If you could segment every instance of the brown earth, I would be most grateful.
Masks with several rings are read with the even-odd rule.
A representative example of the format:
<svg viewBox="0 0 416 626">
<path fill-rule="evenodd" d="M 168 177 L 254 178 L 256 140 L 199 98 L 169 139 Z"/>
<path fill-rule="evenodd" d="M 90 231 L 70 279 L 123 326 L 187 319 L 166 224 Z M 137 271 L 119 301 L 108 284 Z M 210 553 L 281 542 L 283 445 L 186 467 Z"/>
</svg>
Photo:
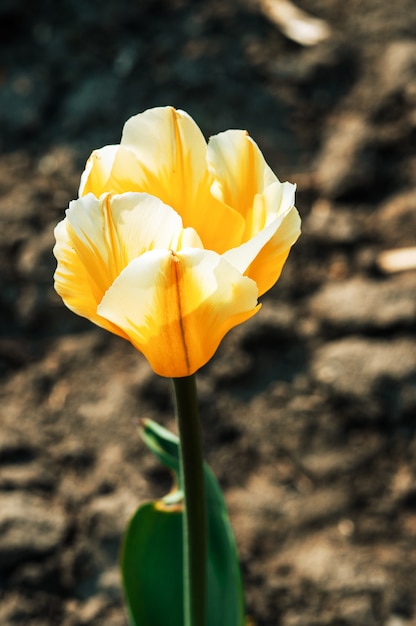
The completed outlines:
<svg viewBox="0 0 416 626">
<path fill-rule="evenodd" d="M 119 141 L 124 119 L 151 106 L 170 104 L 190 112 L 207 136 L 230 127 L 249 129 L 279 177 L 298 183 L 297 203 L 303 219 L 303 235 L 294 248 L 279 284 L 263 298 L 263 312 L 229 334 L 215 357 L 198 375 L 205 454 L 224 490 L 239 546 L 249 613 L 257 626 L 416 626 L 416 316 L 416 270 L 395 271 L 379 257 L 385 250 L 416 246 L 416 8 L 413 0 L 299 0 L 298 7 L 327 22 L 330 37 L 315 46 L 303 46 L 288 39 L 260 7 L 235 0 L 110 2 L 4 0 L 0 7 L 0 147 L 0 376 L 0 625 L 5 626 L 126 626 L 117 567 L 120 538 L 127 519 L 139 502 L 165 494 L 170 478 L 146 450 L 137 433 L 137 418 L 150 417 L 174 429 L 169 381 L 156 376 L 129 344 L 67 311 L 53 290 L 53 228 L 76 193 L 84 161 L 93 148 Z"/>
</svg>

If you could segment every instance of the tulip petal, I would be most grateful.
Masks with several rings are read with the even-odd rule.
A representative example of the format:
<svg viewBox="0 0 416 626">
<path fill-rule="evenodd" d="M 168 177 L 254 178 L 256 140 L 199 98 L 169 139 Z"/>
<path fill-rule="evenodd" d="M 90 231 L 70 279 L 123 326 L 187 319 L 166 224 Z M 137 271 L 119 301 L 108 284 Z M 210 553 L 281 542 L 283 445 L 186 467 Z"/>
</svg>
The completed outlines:
<svg viewBox="0 0 416 626">
<path fill-rule="evenodd" d="M 292 207 L 280 222 L 280 219 L 276 220 L 278 227 L 273 235 L 255 258 L 247 269 L 245 275 L 253 279 L 257 284 L 260 296 L 269 290 L 276 282 L 279 278 L 291 248 L 300 235 L 300 225 L 301 221 L 298 213 L 295 207 Z"/>
<path fill-rule="evenodd" d="M 53 252 L 58 262 L 54 277 L 54 283 L 55 289 L 69 309 L 75 313 L 88 319 L 99 326 L 126 339 L 126 333 L 107 320 L 97 315 L 97 306 L 102 296 L 100 291 L 98 298 L 96 297 L 97 289 L 94 276 L 90 274 L 74 247 L 67 228 L 67 220 L 62 220 L 56 227 L 54 232 L 56 240 Z"/>
<path fill-rule="evenodd" d="M 98 313 L 125 331 L 133 345 L 145 355 L 155 372 L 163 376 L 180 377 L 192 374 L 211 358 L 225 334 L 233 327 L 252 317 L 258 310 L 256 284 L 214 252 L 200 249 L 184 249 L 176 253 L 171 251 L 153 250 L 132 261 L 118 277 L 105 295 L 98 309 Z"/>
<path fill-rule="evenodd" d="M 293 205 L 296 186 L 290 183 L 276 182 L 266 188 L 263 194 L 256 196 L 254 206 L 259 205 L 263 208 L 266 218 L 266 226 L 248 241 L 239 246 L 224 253 L 223 257 L 241 272 L 256 281 L 259 291 L 259 296 L 264 294 L 278 279 L 285 261 L 293 244 L 300 235 L 300 220 L 297 210 Z"/>
<path fill-rule="evenodd" d="M 157 196 L 164 202 L 175 209 L 182 218 L 184 225 L 193 227 L 200 236 L 205 248 L 211 249 L 220 253 L 240 242 L 245 223 L 232 206 L 225 205 L 211 194 L 212 177 L 207 169 L 206 159 L 207 147 L 205 140 L 198 126 L 188 114 L 168 106 L 151 109 L 129 119 L 124 127 L 121 145 L 134 153 L 140 165 L 141 171 L 140 185 L 142 190 Z"/>
<path fill-rule="evenodd" d="M 96 197 L 100 197 L 103 193 L 122 193 L 126 191 L 143 191 L 140 184 L 141 173 L 139 164 L 134 153 L 119 145 L 112 145 L 93 151 L 86 164 L 85 169 L 81 177 L 79 192 L 80 197 L 92 192 Z"/>
<path fill-rule="evenodd" d="M 121 145 L 134 153 L 139 163 L 146 168 L 151 175 L 165 181 L 166 187 L 172 187 L 171 192 L 178 200 L 182 197 L 182 202 L 187 199 L 189 193 L 194 194 L 197 187 L 204 178 L 206 171 L 206 142 L 198 126 L 186 112 L 176 110 L 172 107 L 158 107 L 146 111 L 129 119 L 126 123 L 123 130 Z"/>
<path fill-rule="evenodd" d="M 68 307 L 102 326 L 108 327 L 108 321 L 101 319 L 97 313 L 97 307 L 105 293 L 117 277 L 132 259 L 154 248 L 178 250 L 185 246 L 203 247 L 199 237 L 193 229 L 183 229 L 181 219 L 172 208 L 165 205 L 155 197 L 142 193 L 128 193 L 114 196 L 105 193 L 99 200 L 91 194 L 72 202 L 66 214 L 66 219 L 58 225 L 56 232 L 57 244 L 55 248 L 55 254 L 58 260 L 58 267 L 55 276 L 56 289 Z M 123 331 L 117 333 L 125 336 Z"/>
<path fill-rule="evenodd" d="M 140 165 L 140 179 L 136 179 L 144 190 L 155 195 L 178 212 L 181 216 L 185 225 L 195 227 L 196 209 L 199 203 L 201 193 L 206 196 L 209 192 L 208 173 L 206 167 L 206 142 L 198 126 L 186 112 L 176 110 L 172 107 L 159 107 L 144 112 L 129 119 L 124 126 L 121 145 L 133 153 Z M 205 203 L 211 199 L 205 197 Z"/>
<path fill-rule="evenodd" d="M 234 208 L 248 221 L 252 221 L 251 213 L 255 196 L 262 193 L 270 185 L 279 181 L 267 164 L 259 148 L 246 131 L 238 130 L 229 130 L 211 137 L 208 144 L 208 165 L 215 179 L 212 191 L 215 196 Z M 257 224 L 254 225 L 257 232 L 264 227 L 265 216 L 260 214 L 257 218 Z"/>
<path fill-rule="evenodd" d="M 104 201 L 105 209 L 103 213 L 104 223 L 104 235 L 112 254 L 114 266 L 118 275 L 131 260 L 151 249 L 178 250 L 185 246 L 203 247 L 198 235 L 192 227 L 184 229 L 179 215 L 171 208 L 155 197 L 146 193 L 125 193 L 120 195 L 107 196 L 108 202 Z"/>
<path fill-rule="evenodd" d="M 91 294 L 97 304 L 117 274 L 117 268 L 113 267 L 111 247 L 106 243 L 103 203 L 109 201 L 109 196 L 103 196 L 102 202 L 90 194 L 82 199 L 71 202 L 64 221 L 66 230 L 67 243 L 73 250 L 77 257 L 77 267 L 80 262 L 87 273 Z M 60 257 L 58 248 L 56 255 L 59 263 Z M 72 280 L 77 281 L 75 271 Z"/>
<path fill-rule="evenodd" d="M 293 206 L 286 214 L 280 216 L 249 241 L 236 248 L 227 251 L 222 256 L 241 272 L 253 279 L 256 283 L 259 291 L 259 298 L 276 283 L 280 275 L 291 248 L 300 235 L 300 216 Z"/>
</svg>

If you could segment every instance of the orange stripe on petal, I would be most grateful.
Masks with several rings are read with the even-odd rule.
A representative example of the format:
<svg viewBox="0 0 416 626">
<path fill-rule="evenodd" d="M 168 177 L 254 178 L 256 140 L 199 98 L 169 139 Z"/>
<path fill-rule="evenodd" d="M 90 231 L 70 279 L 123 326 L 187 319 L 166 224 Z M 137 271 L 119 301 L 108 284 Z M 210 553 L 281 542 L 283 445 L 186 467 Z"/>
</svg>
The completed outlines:
<svg viewBox="0 0 416 626">
<path fill-rule="evenodd" d="M 185 347 L 183 331 L 181 327 L 181 316 L 178 298 L 175 262 L 169 250 L 152 250 L 133 260 L 123 271 L 105 295 L 98 309 L 99 314 L 123 329 L 133 345 L 144 354 L 155 371 L 162 375 L 185 376 L 190 369 Z M 168 369 L 172 370 L 174 374 L 163 374 Z"/>
<path fill-rule="evenodd" d="M 157 196 L 164 202 L 174 208 L 181 216 L 186 226 L 193 226 L 191 213 L 195 205 L 195 199 L 206 176 L 206 142 L 199 128 L 189 115 L 170 106 L 151 109 L 129 119 L 124 126 L 121 144 L 135 155 L 141 171 L 141 175 L 138 180 L 142 186 L 142 190 Z"/>
<path fill-rule="evenodd" d="M 105 193 L 99 200 L 90 194 L 71 203 L 66 219 L 57 226 L 56 233 L 57 243 L 55 247 L 55 253 L 58 263 L 55 279 L 57 290 L 69 308 L 98 324 L 125 336 L 123 331 L 115 331 L 112 324 L 100 317 L 96 309 L 107 291 L 129 263 L 134 259 L 153 249 L 160 248 L 165 252 L 170 249 L 178 250 L 185 246 L 203 247 L 194 229 L 183 229 L 181 219 L 173 209 L 165 205 L 155 197 L 142 193 L 128 193 L 114 196 Z"/>
<path fill-rule="evenodd" d="M 97 296 L 97 290 L 95 278 L 89 274 L 81 258 L 76 253 L 67 229 L 67 220 L 62 220 L 55 229 L 56 244 L 53 251 L 58 263 L 54 276 L 55 289 L 70 310 L 113 333 L 127 339 L 126 333 L 109 321 L 99 316 L 97 312 L 97 307 L 102 295 L 101 290 Z"/>
<path fill-rule="evenodd" d="M 193 227 L 198 233 L 205 248 L 211 249 L 221 253 L 239 243 L 244 229 L 244 221 L 235 209 L 226 205 L 211 194 L 211 186 L 214 179 L 208 170 L 206 161 L 207 147 L 205 140 L 199 128 L 190 116 L 182 111 L 177 111 L 171 107 L 162 107 L 149 110 L 128 120 L 123 130 L 122 145 L 135 154 L 141 170 L 138 180 L 142 190 L 158 197 L 165 203 L 173 207 L 182 218 L 185 227 Z"/>
<path fill-rule="evenodd" d="M 174 254 L 169 251 L 154 250 L 131 262 L 114 283 L 104 297 L 98 309 L 99 314 L 123 329 L 131 341 L 146 357 L 157 374 L 170 377 L 180 377 L 192 374 L 211 358 L 225 334 L 234 326 L 253 316 L 257 311 L 257 288 L 254 282 L 241 274 L 217 254 L 211 251 L 187 249 Z"/>
</svg>

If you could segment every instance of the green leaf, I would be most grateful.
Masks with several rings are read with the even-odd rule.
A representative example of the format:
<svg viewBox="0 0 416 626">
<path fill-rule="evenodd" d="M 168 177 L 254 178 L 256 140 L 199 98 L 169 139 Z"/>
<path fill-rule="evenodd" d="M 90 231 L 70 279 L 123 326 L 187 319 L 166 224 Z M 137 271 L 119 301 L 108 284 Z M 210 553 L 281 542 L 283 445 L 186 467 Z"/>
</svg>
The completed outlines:
<svg viewBox="0 0 416 626">
<path fill-rule="evenodd" d="M 180 486 L 160 501 L 147 503 L 139 507 L 128 525 L 122 546 L 121 565 L 124 591 L 128 607 L 131 626 L 183 626 L 183 613 L 182 496 Z M 236 546 L 223 495 L 215 478 L 208 465 L 204 463 L 204 472 L 208 517 L 207 598 L 207 626 L 241 626 L 245 624 L 243 590 Z M 151 420 L 143 422 L 143 438 L 149 448 L 161 462 L 174 472 L 179 483 L 179 442 L 177 437 Z"/>
<path fill-rule="evenodd" d="M 146 503 L 137 510 L 130 522 L 125 536 L 122 554 L 122 575 L 131 626 L 183 626 L 183 584 L 181 575 L 183 555 L 181 542 L 177 540 L 182 531 L 182 514 L 176 511 L 168 512 L 157 508 L 156 503 Z"/>
</svg>

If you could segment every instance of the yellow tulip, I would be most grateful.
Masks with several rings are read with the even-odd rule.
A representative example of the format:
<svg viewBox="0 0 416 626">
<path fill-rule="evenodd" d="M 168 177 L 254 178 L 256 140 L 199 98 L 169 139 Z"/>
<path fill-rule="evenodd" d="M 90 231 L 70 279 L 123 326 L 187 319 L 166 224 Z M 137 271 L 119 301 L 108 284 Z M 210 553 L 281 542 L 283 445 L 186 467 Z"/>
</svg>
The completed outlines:
<svg viewBox="0 0 416 626">
<path fill-rule="evenodd" d="M 120 146 L 108 146 L 93 152 L 82 175 L 78 199 L 71 202 L 65 218 L 55 229 L 56 243 L 54 250 L 58 263 L 55 275 L 55 288 L 69 308 L 100 326 L 127 339 L 145 356 L 156 373 L 170 377 L 188 376 L 208 362 L 226 333 L 233 327 L 252 317 L 261 308 L 258 300 L 278 279 L 291 247 L 300 234 L 300 219 L 294 204 L 295 186 L 287 182 L 281 183 L 266 163 L 258 147 L 245 131 L 230 130 L 211 137 L 207 145 L 200 130 L 190 116 L 171 107 L 150 109 L 126 121 Z"/>
</svg>

